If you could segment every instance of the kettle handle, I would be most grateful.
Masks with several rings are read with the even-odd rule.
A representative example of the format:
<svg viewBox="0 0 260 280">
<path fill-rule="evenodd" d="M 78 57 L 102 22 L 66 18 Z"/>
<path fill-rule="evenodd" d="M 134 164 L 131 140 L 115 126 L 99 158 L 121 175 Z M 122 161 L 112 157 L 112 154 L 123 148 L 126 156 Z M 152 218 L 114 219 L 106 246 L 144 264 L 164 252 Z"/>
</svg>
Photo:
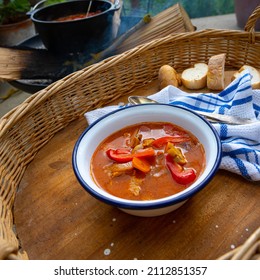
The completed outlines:
<svg viewBox="0 0 260 280">
<path fill-rule="evenodd" d="M 115 1 L 111 9 L 111 10 L 115 10 L 115 11 L 119 9 L 120 9 L 121 5 L 120 4 L 120 0 L 115 0 Z"/>
<path fill-rule="evenodd" d="M 33 6 L 30 10 L 30 11 L 27 12 L 27 15 L 30 16 L 34 13 L 32 12 L 35 12 L 37 9 L 38 8 L 43 4 L 45 4 L 43 3 L 47 1 L 46 0 L 42 0 L 40 1 Z"/>
</svg>

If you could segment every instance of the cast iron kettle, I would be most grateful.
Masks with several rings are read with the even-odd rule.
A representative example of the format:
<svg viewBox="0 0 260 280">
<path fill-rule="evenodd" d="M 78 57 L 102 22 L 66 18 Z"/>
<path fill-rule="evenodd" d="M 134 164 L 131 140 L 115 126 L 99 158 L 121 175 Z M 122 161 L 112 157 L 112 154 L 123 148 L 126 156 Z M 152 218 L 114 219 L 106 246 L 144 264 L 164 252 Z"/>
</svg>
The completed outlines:
<svg viewBox="0 0 260 280">
<path fill-rule="evenodd" d="M 41 39 L 44 45 L 49 51 L 61 54 L 73 52 L 83 52 L 96 53 L 109 46 L 115 37 L 113 33 L 113 20 L 114 12 L 120 8 L 119 0 L 116 0 L 114 4 L 105 0 L 97 0 L 93 1 L 89 0 L 77 0 L 59 3 L 39 8 L 46 0 L 43 0 L 36 4 L 32 10 L 28 13 L 35 26 L 35 28 Z M 81 19 L 60 22 L 54 20 L 58 18 L 81 13 L 86 13 L 91 1 L 90 12 L 101 11 L 99 14 Z"/>
</svg>

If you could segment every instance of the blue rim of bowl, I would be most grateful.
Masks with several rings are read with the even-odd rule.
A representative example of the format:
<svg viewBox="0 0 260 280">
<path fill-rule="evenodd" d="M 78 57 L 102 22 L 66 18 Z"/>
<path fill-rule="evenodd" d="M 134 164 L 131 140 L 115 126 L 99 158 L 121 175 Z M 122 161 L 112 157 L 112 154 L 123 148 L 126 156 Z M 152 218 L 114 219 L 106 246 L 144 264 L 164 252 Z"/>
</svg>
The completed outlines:
<svg viewBox="0 0 260 280">
<path fill-rule="evenodd" d="M 143 104 L 127 106 L 115 110 L 101 117 L 88 126 L 83 132 L 77 140 L 73 150 L 72 157 L 72 162 L 73 170 L 77 179 L 82 187 L 90 194 L 97 199 L 107 204 L 118 207 L 123 209 L 142 210 L 148 210 L 168 207 L 186 200 L 201 190 L 212 180 L 220 165 L 221 159 L 221 143 L 220 138 L 215 128 L 211 124 L 211 123 L 197 113 L 189 109 L 174 105 L 168 104 L 160 104 L 152 103 L 150 104 Z M 77 157 L 77 151 L 81 141 L 84 136 L 91 128 L 104 119 L 120 111 L 139 106 L 157 106 L 159 105 L 168 106 L 173 107 L 187 111 L 195 115 L 204 121 L 210 128 L 214 134 L 217 146 L 217 157 L 215 163 L 213 167 L 209 173 L 202 182 L 200 182 L 197 186 L 192 188 L 184 193 L 179 193 L 177 197 L 169 196 L 169 199 L 165 201 L 159 200 L 154 200 L 154 203 L 149 205 L 144 201 L 142 204 L 139 200 L 137 205 L 135 200 L 130 200 L 122 199 L 122 201 L 117 201 L 118 198 L 114 195 L 115 199 L 110 198 L 106 197 L 89 187 L 81 176 L 78 169 L 76 157 Z"/>
</svg>

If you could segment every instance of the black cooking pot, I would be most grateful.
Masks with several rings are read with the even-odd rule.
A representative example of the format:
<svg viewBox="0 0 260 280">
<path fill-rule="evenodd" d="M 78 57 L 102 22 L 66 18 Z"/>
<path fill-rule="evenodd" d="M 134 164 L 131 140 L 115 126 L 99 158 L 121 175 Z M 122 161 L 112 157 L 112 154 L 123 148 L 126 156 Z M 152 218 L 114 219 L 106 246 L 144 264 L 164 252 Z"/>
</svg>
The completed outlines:
<svg viewBox="0 0 260 280">
<path fill-rule="evenodd" d="M 110 45 L 115 36 L 113 33 L 113 20 L 114 12 L 120 8 L 119 0 L 115 0 L 115 4 L 105 0 L 75 0 L 51 5 L 46 7 L 38 8 L 44 1 L 39 2 L 29 14 L 42 41 L 46 48 L 51 51 L 56 53 L 83 52 L 95 53 L 100 51 Z M 101 13 L 86 18 L 66 21 L 55 21 L 59 18 L 82 13 L 87 13 L 90 4 L 90 13 L 92 12 L 101 11 Z"/>
</svg>

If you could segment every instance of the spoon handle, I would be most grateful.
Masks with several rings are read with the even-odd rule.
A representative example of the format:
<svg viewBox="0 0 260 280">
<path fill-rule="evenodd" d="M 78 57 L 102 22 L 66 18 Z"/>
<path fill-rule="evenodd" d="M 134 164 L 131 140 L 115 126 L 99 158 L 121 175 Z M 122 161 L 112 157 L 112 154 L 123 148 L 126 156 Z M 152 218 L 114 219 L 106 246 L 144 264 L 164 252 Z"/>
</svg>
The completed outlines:
<svg viewBox="0 0 260 280">
<path fill-rule="evenodd" d="M 88 17 L 90 9 L 92 4 L 92 0 L 89 2 L 89 3 L 86 15 L 86 17 Z"/>
<path fill-rule="evenodd" d="M 198 114 L 203 116 L 211 122 L 215 122 L 231 124 L 236 125 L 250 124 L 258 121 L 256 120 L 229 115 L 225 115 L 214 113 L 210 113 L 198 111 L 193 111 L 196 112 Z M 154 103 L 159 103 L 147 97 L 141 96 L 129 96 L 128 99 L 129 103 L 133 105 L 141 104 Z"/>
</svg>

